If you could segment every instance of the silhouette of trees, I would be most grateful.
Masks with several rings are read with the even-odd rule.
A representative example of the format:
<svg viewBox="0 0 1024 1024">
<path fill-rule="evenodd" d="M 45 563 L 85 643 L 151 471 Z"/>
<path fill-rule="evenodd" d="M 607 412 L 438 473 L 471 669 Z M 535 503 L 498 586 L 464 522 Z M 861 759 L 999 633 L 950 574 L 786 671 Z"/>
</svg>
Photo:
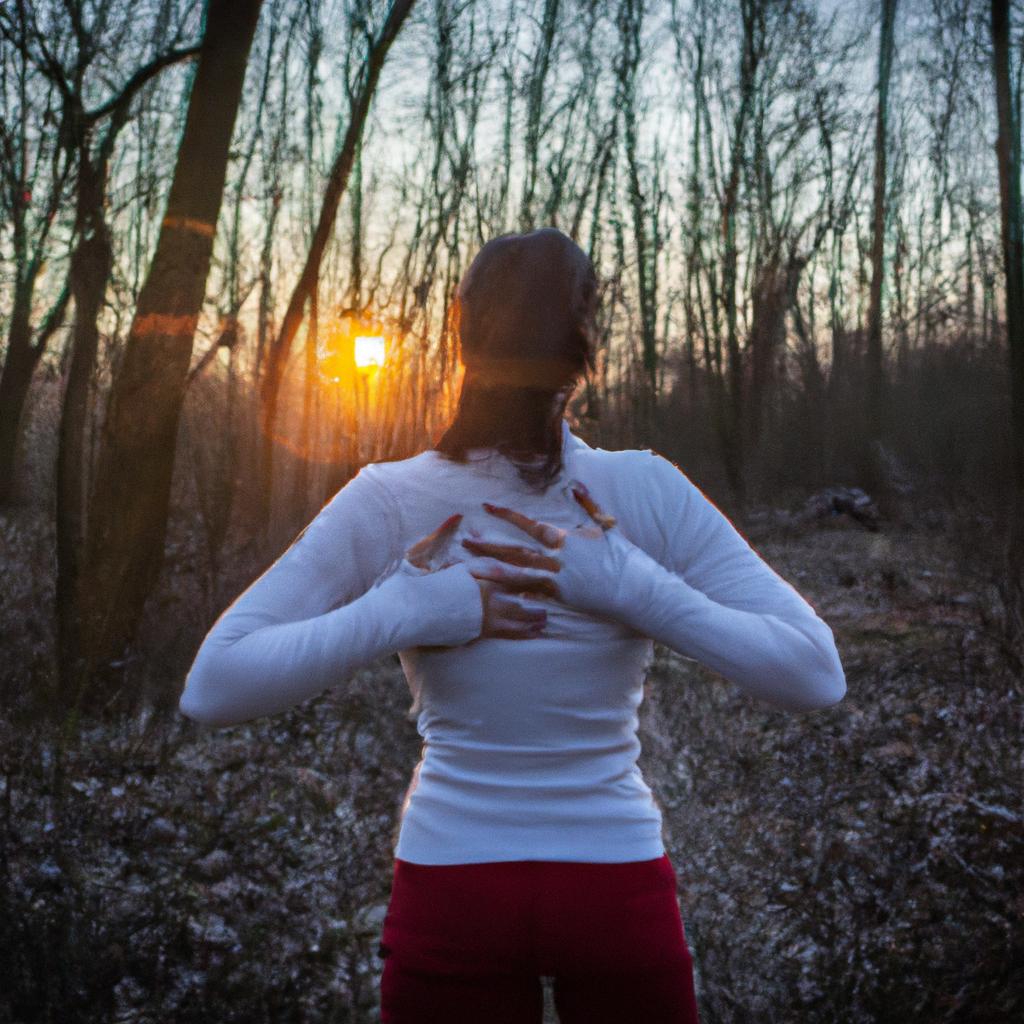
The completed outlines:
<svg viewBox="0 0 1024 1024">
<path fill-rule="evenodd" d="M 161 568 L 167 522 L 195 502 L 210 581 L 224 552 L 249 542 L 265 561 L 365 460 L 403 457 L 427 447 L 448 418 L 459 387 L 458 350 L 449 311 L 457 284 L 475 250 L 493 235 L 553 224 L 573 235 L 595 260 L 601 289 L 597 366 L 572 408 L 576 428 L 603 446 L 650 444 L 681 462 L 700 483 L 738 507 L 795 490 L 865 482 L 884 504 L 916 472 L 952 488 L 1011 480 L 1010 440 L 1024 431 L 1019 180 L 1016 72 L 1022 54 L 1013 5 L 964 0 L 825 7 L 810 0 L 530 0 L 514 4 L 437 0 L 265 0 L 248 59 L 218 108 L 219 140 L 182 199 L 188 96 L 204 23 L 214 26 L 214 0 L 19 0 L 0 5 L 0 280 L 0 503 L 31 503 L 56 521 L 66 671 L 113 672 Z M 359 373 L 352 364 L 352 335 L 368 331 L 386 336 L 385 366 Z M 18 442 L 26 429 L 59 440 L 56 460 L 43 446 Z M 240 13 L 230 33 L 238 54 L 249 53 Z"/>
<path fill-rule="evenodd" d="M 106 171 L 80 156 L 80 167 L 88 166 L 88 189 L 80 185 L 79 196 L 88 196 L 78 229 L 83 240 L 71 261 L 76 310 L 75 347 L 65 401 L 58 472 L 58 550 L 57 602 L 62 678 L 77 702 L 95 670 L 118 657 L 134 632 L 143 605 L 160 573 L 179 420 L 196 327 L 204 300 L 207 274 L 221 205 L 230 143 L 261 0 L 211 0 L 206 10 L 203 40 L 165 213 L 149 273 L 139 293 L 127 341 L 109 391 L 93 483 L 86 503 L 81 482 L 83 470 L 82 430 L 86 366 L 95 361 L 98 313 L 113 260 L 111 239 L 102 217 L 99 190 Z"/>
</svg>

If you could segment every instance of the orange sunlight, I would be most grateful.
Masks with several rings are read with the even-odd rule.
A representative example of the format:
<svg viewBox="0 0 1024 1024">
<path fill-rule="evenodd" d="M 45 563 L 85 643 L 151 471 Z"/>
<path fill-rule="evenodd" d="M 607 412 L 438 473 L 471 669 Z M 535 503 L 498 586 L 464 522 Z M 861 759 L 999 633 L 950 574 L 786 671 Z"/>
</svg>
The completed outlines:
<svg viewBox="0 0 1024 1024">
<path fill-rule="evenodd" d="M 354 340 L 354 359 L 356 367 L 363 370 L 379 370 L 385 363 L 385 340 L 383 336 L 356 336 Z"/>
</svg>

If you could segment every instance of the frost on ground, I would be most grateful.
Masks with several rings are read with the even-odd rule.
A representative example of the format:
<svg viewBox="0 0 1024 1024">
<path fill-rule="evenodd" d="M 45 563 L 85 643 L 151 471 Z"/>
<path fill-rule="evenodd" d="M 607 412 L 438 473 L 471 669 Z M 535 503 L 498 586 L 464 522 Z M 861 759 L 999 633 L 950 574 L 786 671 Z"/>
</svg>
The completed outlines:
<svg viewBox="0 0 1024 1024">
<path fill-rule="evenodd" d="M 845 524 L 803 525 L 761 538 L 763 555 L 813 601 L 835 630 L 849 679 L 849 696 L 836 710 L 794 717 L 763 709 L 691 663 L 661 653 L 652 669 L 642 718 L 643 768 L 665 812 L 667 844 L 680 877 L 681 904 L 695 959 L 704 1022 L 965 1022 L 1018 1024 L 1024 1017 L 1024 682 L 991 631 L 990 594 L 957 566 L 944 533 L 887 528 L 875 534 Z M 408 691 L 393 659 L 358 675 L 346 690 L 274 719 L 215 733 L 160 713 L 64 730 L 24 718 L 12 693 L 48 680 L 46 537 L 6 521 L 0 531 L 7 708 L 0 724 L 0 1022 L 77 1021 L 169 1022 L 370 1021 L 377 1019 L 378 939 L 389 888 L 392 843 L 400 804 L 420 743 L 407 717 Z M 195 642 L 183 609 L 204 606 L 172 563 L 156 610 L 144 679 L 178 673 L 187 656 L 156 665 L 161 651 Z"/>
</svg>

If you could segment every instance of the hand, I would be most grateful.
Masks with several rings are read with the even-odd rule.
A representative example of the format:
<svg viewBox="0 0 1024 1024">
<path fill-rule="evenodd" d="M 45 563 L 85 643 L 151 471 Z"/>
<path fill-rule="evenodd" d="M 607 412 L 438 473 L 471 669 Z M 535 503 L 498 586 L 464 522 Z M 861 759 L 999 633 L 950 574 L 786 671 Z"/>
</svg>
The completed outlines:
<svg viewBox="0 0 1024 1024">
<path fill-rule="evenodd" d="M 462 541 L 463 547 L 476 556 L 495 559 L 497 563 L 485 571 L 475 573 L 478 579 L 492 581 L 521 593 L 531 592 L 591 613 L 621 618 L 620 585 L 627 573 L 639 568 L 640 563 L 651 559 L 613 529 L 616 521 L 605 514 L 590 498 L 584 486 L 578 483 L 573 485 L 573 495 L 595 524 L 567 530 L 531 519 L 514 510 L 483 504 L 486 511 L 521 530 L 549 551 L 560 551 L 561 557 L 526 546 L 488 543 L 469 539 Z M 528 571 L 513 571 L 509 566 Z"/>
<path fill-rule="evenodd" d="M 435 531 L 408 549 L 405 554 L 406 560 L 415 568 L 427 571 L 437 571 L 448 566 L 453 562 L 443 562 L 443 556 L 451 540 L 454 536 L 463 518 L 461 513 L 450 517 Z"/>
<path fill-rule="evenodd" d="M 478 578 L 483 614 L 480 638 L 495 638 L 516 640 L 540 637 L 546 624 L 545 608 L 526 605 L 515 599 L 515 595 L 531 591 L 530 587 L 525 591 L 499 581 Z M 405 559 L 415 568 L 429 572 L 441 571 L 455 563 L 444 558 L 450 542 L 461 524 L 462 515 L 453 515 L 434 532 L 407 550 Z"/>
<path fill-rule="evenodd" d="M 480 637 L 516 640 L 542 637 L 547 620 L 547 613 L 544 608 L 521 603 L 513 596 L 521 591 L 503 582 L 476 577 L 480 589 L 483 608 L 483 620 Z"/>
</svg>

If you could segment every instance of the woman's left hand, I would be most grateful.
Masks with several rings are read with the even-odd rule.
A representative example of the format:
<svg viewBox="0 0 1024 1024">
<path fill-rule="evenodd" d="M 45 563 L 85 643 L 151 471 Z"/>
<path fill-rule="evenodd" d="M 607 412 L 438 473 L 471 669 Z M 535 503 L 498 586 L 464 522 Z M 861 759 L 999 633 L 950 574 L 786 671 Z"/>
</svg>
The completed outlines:
<svg viewBox="0 0 1024 1024">
<path fill-rule="evenodd" d="M 514 510 L 483 504 L 488 513 L 520 529 L 546 550 L 523 546 L 491 543 L 469 539 L 461 543 L 474 556 L 494 559 L 496 564 L 474 574 L 478 579 L 497 582 L 507 587 L 553 599 L 579 610 L 620 619 L 620 585 L 627 571 L 636 571 L 638 561 L 653 561 L 614 529 L 615 520 L 605 514 L 591 499 L 581 483 L 572 487 L 576 500 L 587 512 L 594 524 L 567 530 L 531 519 Z"/>
</svg>

